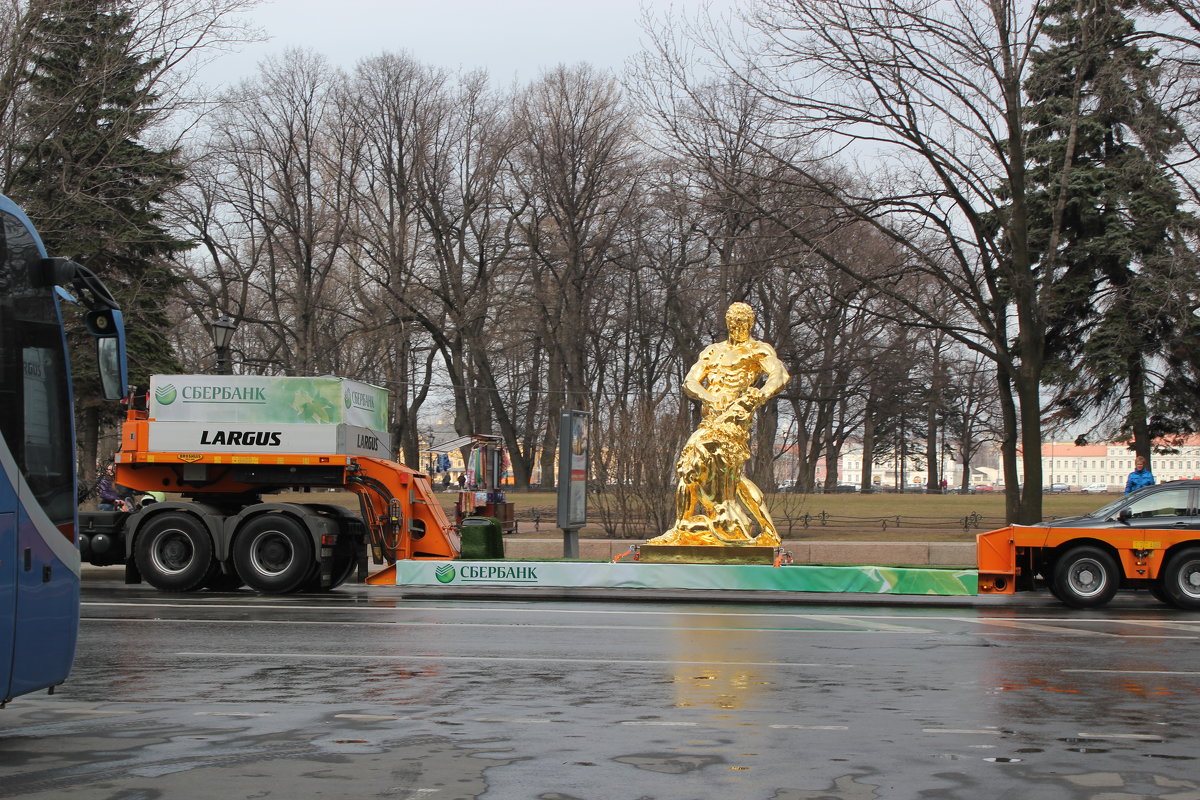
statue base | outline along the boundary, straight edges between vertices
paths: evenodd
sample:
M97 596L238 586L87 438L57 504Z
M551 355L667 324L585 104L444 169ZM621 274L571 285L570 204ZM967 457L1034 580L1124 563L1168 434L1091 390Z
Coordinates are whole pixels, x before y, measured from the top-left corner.
M767 546L692 546L643 544L638 549L638 561L642 563L672 563L740 565L747 564L774 564L778 548Z

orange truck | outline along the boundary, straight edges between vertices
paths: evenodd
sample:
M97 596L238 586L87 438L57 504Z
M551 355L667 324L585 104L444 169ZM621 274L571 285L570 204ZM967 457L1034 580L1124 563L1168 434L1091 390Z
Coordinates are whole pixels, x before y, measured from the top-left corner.
M1155 485L1123 497L1087 515L1028 526L1014 525L977 536L978 589L980 594L1007 594L1046 586L1060 601L1075 608L1094 608L1108 603L1119 589L1146 589L1162 602L1187 610L1200 610L1200 481L1186 480Z
M154 376L144 404L127 412L115 461L114 482L135 492L179 495L184 499L150 503L132 511L81 512L79 536L82 559L96 565L125 564L127 582L145 581L162 590L230 589L245 585L264 593L329 590L356 573L364 580L369 556L377 566L407 559L451 559L459 556L459 537L435 496L428 476L392 460L386 432L387 395L380 388L335 378L176 375ZM358 496L359 513L318 501L323 489L346 490ZM314 502L273 502L262 497L284 489L307 491Z

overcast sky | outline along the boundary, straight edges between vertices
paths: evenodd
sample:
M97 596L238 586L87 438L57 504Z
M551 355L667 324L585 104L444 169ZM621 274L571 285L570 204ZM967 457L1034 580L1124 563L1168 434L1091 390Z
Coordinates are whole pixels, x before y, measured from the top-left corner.
M269 0L249 15L250 21L270 37L269 41L243 46L240 52L223 55L207 67L202 76L209 85L227 85L254 74L258 63L291 47L307 48L327 56L336 66L352 67L360 58L386 52L408 51L420 62L452 69L487 68L495 84L505 85L515 78L522 82L535 78L541 69L584 61L601 68L620 70L626 59L639 51L642 33L638 22L643 4L657 14L672 11L692 14L708 4L718 11L746 5L750 0L331 0Z

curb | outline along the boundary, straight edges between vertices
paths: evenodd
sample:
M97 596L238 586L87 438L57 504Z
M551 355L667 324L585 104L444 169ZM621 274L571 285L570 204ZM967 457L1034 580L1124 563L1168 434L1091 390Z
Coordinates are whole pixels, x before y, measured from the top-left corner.
M792 553L796 564L837 565L922 566L974 569L976 565L976 549L974 542L858 542L784 541L783 548ZM504 540L505 558L513 560L532 560L561 559L564 555L562 538L526 539L509 538ZM595 561L610 561L628 550L631 545L640 544L641 540L583 539L579 541L580 559ZM84 579L124 580L124 565L97 567L84 563L81 574Z

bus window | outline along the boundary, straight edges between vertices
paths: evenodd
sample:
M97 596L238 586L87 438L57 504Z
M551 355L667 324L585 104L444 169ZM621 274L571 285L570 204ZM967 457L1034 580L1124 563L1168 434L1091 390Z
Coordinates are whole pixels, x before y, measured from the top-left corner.
M62 361L62 348L58 347L26 347L21 350L24 371L23 402L24 437L21 463L30 489L52 522L59 526L72 522L75 500L70 418L68 414L65 379L66 369Z
M11 409L0 421L0 428L35 498L55 525L70 531L75 505L72 430L62 332L58 309L49 292L33 290L27 276L41 256L32 234L19 220L8 214L2 214L7 278L10 291L4 311L0 315L0 345L11 360L0 367L3 376L5 408Z

